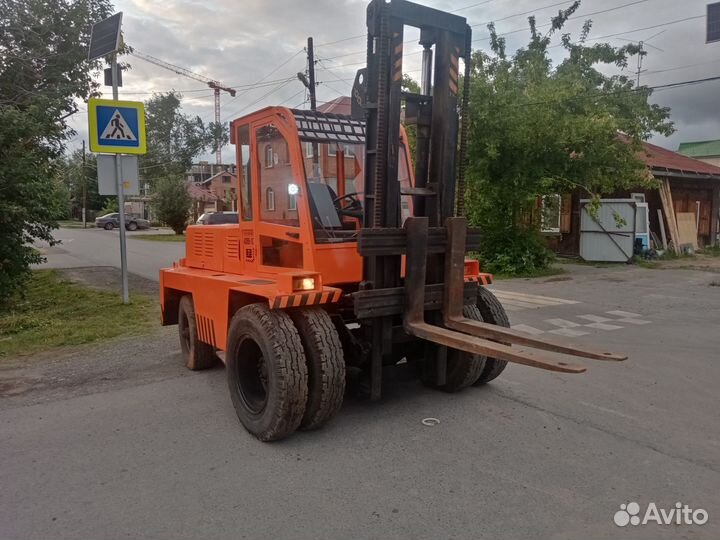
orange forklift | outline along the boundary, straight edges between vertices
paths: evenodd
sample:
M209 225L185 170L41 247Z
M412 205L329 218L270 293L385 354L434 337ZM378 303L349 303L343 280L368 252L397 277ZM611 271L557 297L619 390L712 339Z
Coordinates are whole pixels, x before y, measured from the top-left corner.
M372 0L367 11L367 67L357 72L352 94L351 116L271 106L231 122L231 142L236 146L240 224L187 227L186 257L160 272L162 325L179 325L180 342L187 368L199 371L224 360L232 403L243 426L261 441L279 440L299 429L315 429L327 422L342 406L348 368L366 375L371 399L381 399L384 367L400 365L415 371L425 384L450 392L483 385L498 377L509 362L565 373L582 373L585 367L569 362L568 355L615 362L627 358L621 355L579 348L561 340L538 339L512 330L503 306L486 287L493 277L480 271L478 261L465 256L482 242L480 231L468 227L462 212L466 154L471 30L464 18L402 0ZM422 91L418 94L401 92L404 26L419 28L423 55ZM415 125L417 134L414 164L400 116L403 109L405 125ZM464 60L465 76L459 89L459 58Z

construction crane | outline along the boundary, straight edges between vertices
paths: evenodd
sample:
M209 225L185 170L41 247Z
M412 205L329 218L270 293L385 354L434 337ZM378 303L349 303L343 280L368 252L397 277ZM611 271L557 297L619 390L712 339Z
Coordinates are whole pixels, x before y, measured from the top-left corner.
M206 84L214 91L214 110L215 122L219 127L221 119L220 108L220 91L228 92L234 98L236 94L236 90L221 83L215 80L193 72L185 68L170 63L153 56L141 52L136 49L132 49L131 54L136 57L175 73ZM221 146L218 140L216 152L216 164L222 164Z

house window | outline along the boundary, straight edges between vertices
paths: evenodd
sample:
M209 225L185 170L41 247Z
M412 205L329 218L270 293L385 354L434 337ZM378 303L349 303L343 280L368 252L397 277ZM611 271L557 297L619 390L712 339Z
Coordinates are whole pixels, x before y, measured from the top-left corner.
M347 157L353 157L355 156L354 151L354 147L351 145L344 145L344 155Z
M266 210L271 211L275 211L275 196L274 192L272 188L268 188L267 187L265 196L266 202Z
M293 211L297 210L297 195L294 195L288 194L288 209L289 211Z
M541 197L541 232L548 234L560 234L561 198L559 194L553 194L551 195L546 195Z
M305 143L306 153L306 157L308 158L312 158L313 156L313 143L309 142L307 142Z
M226 175L225 174L222 178L222 183L226 184L231 182L231 177Z
M336 156L337 154L337 147L336 143L328 143L327 146L328 156Z
M269 144L265 146L264 154L265 160L265 168L269 168L273 167L273 163L274 157L273 152L272 145Z

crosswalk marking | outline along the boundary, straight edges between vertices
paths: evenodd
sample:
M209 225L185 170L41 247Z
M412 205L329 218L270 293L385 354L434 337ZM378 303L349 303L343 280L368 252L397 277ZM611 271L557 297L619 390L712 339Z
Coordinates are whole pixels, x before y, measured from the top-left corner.
M636 325L641 325L650 324L651 321L644 320L635 318L636 317L631 318L617 319L612 322L621 323L626 323Z
M590 334L586 332L580 330L576 330L572 328L561 328L557 329L548 331L550 333L566 337L577 337Z
M533 335L539 335L545 333L544 331L528 325L520 324L518 325L513 325L512 328L521 332Z
M555 318L545 319L541 321L540 327L524 324L514 325L513 328L521 332L533 335L540 335L545 333L549 333L566 337L578 337L589 334L588 329L607 331L611 331L620 330L629 326L651 324L652 321L641 319L642 315L638 314L629 314L629 312L604 312L608 315L616 314L624 316L621 318L612 318L591 314L578 315L573 317L582 322L578 323L567 319ZM542 328L543 325L552 327L546 330Z
M612 325L613 324L608 324L601 322L595 322L597 323L593 323L585 325L585 327L589 327L591 328L609 331L623 328L622 326Z
M554 319L548 319L545 321L557 327L566 328L572 328L580 326L580 324L570 321L563 319L556 318Z
M586 315L579 315L578 318L580 318L588 320L594 323L603 323L611 321L612 319L605 317L595 315L591 315L590 314Z
M562 305L577 304L581 302L572 300L515 292L493 289L493 292L505 307L507 311L519 311L525 309L537 309L541 308Z
M615 310L606 312L608 314L620 317L624 318L623 319L635 317L641 317L641 314L640 314L629 312L618 310Z

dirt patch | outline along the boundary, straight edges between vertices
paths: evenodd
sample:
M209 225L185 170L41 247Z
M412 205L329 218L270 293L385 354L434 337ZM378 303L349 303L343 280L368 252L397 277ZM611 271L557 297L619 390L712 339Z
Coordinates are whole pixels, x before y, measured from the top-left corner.
M63 269L57 270L63 278L75 283L94 289L115 292L121 294L122 285L121 278L121 271L115 267L105 266L98 267L82 267ZM157 297L159 294L159 283L134 274L129 274L128 279L129 286L131 293L140 293Z

